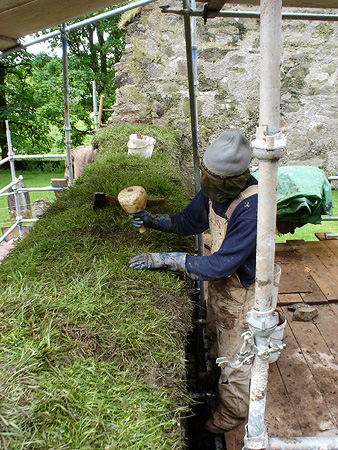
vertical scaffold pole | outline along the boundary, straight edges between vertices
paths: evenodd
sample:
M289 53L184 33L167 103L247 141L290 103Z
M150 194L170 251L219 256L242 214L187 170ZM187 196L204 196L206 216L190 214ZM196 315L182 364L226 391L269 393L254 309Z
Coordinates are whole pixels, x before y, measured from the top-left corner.
M71 156L71 127L70 122L69 99L69 95L70 91L68 75L68 30L66 24L62 24L61 31L62 45L63 67L63 82L64 104L64 129L65 133L66 157L66 166L68 170L68 179L69 185L73 185L73 170Z
M16 215L16 220L19 230L19 235L21 239L23 235L21 220L22 220L21 209L19 198L18 188L17 183L19 181L16 176L15 167L14 154L12 145L10 129L8 120L5 121L6 130L6 134L8 149L8 153L11 173L12 183L14 183L12 189L13 189L15 205Z
M98 127L100 128L101 126L103 110L104 99L104 95L102 94L101 93L100 100L99 108L98 119Z
M247 319L250 330L254 335L254 339L256 350L251 375L250 399L248 423L244 443L246 449L265 449L268 445L268 438L264 421L269 362L269 347L270 337L277 325L276 300L273 295L275 241L277 201L278 162L286 145L286 139L279 131L280 97L281 26L282 13L282 0L261 0L260 41L260 113L259 126L252 140L253 153L259 159L258 213L257 232L255 303L253 309L247 314Z
M97 131L98 131L99 126L98 125L98 113L97 102L96 83L95 81L92 81L93 91L93 103L94 121L94 130Z
M192 32L191 19L188 13L190 8L189 0L183 0L184 12L184 22L186 46L187 66L188 74L189 94L190 108L191 122L192 142L194 169L194 173L195 192L196 194L200 189L199 153L198 142L198 120L197 97L197 88L196 72L193 67L196 67L196 42L195 45L195 50L193 50L192 43Z
M186 50L188 77L189 93L192 139L193 158L194 172L194 180L195 194L200 191L201 187L200 182L200 168L198 138L198 118L197 95L197 50L196 27L196 18L191 19L189 14L190 7L189 0L183 0L184 14L184 24L185 32ZM200 233L197 237L197 246L198 256L204 256L204 235ZM205 283L200 281L200 288L201 300L204 304L205 296ZM195 0L191 0L191 7L195 8Z

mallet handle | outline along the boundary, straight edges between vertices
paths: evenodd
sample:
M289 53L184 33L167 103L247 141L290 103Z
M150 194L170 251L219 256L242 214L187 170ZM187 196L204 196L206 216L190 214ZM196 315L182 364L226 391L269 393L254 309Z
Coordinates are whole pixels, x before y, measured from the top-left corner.
M165 203L165 198L157 198L153 199L147 199L147 206L163 204ZM106 195L106 204L110 205L114 205L119 204L117 197L109 196Z
M146 227L145 229L144 224L142 224L143 225L139 228L139 232L141 233L144 233L146 231Z

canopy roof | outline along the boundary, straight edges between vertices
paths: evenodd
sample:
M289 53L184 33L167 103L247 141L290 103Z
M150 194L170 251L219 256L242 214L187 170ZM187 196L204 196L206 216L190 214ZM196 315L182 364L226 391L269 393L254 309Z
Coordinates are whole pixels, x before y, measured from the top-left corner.
M19 39L27 35L53 27L90 13L121 3L121 0L78 0L74 1L66 0L1 0L0 5L0 51L8 49L17 45ZM283 6L291 7L312 8L337 8L337 0L283 0ZM226 2L223 0L209 0L208 5L209 10L218 10L226 8L226 4L236 4L259 5L259 0L230 0Z
M93 12L121 3L121 0L77 0L73 1L67 0L1 0L0 5L0 52L17 45L19 39L27 35L53 27Z

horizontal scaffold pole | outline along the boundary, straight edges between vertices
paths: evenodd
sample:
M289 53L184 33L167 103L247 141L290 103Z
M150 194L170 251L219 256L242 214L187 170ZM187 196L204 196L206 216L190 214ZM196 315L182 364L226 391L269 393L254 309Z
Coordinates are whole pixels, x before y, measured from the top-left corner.
M305 437L283 438L269 438L269 444L267 450L338 450L338 436L334 436L330 437Z
M231 17L236 18L253 18L260 19L260 12L250 11L215 11L206 9L204 10L199 10L191 9L187 11L185 10L170 10L168 6L163 6L165 7L161 7L163 13L167 13L179 15L187 15L199 17L203 17L205 19L210 19L218 17L221 18ZM323 14L301 13L282 13L282 20L306 20L329 21L338 21L338 14Z

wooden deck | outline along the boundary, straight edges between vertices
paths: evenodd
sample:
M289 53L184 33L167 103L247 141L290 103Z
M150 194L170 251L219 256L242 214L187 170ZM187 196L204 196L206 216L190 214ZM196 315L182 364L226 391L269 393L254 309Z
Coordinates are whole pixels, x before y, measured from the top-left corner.
M288 317L284 337L285 347L278 360L270 365L266 409L266 423L269 437L332 436L338 434L338 239L311 242L293 241L276 245L276 261L282 268L278 299L278 308ZM288 310L289 305L304 302L315 306L319 313L317 317L308 322L293 321L293 311ZM239 450L243 449L244 425L225 435L227 450Z
M286 346L276 363L270 364L266 413L266 419L269 437L283 437L329 435L338 435L338 266L338 240L324 240L315 242L289 241L285 244L276 244L276 262L282 267L282 273L278 299L280 308L287 317L286 336L284 340ZM300 322L292 320L293 312L288 310L289 304L305 302L316 306L320 315L309 322Z

